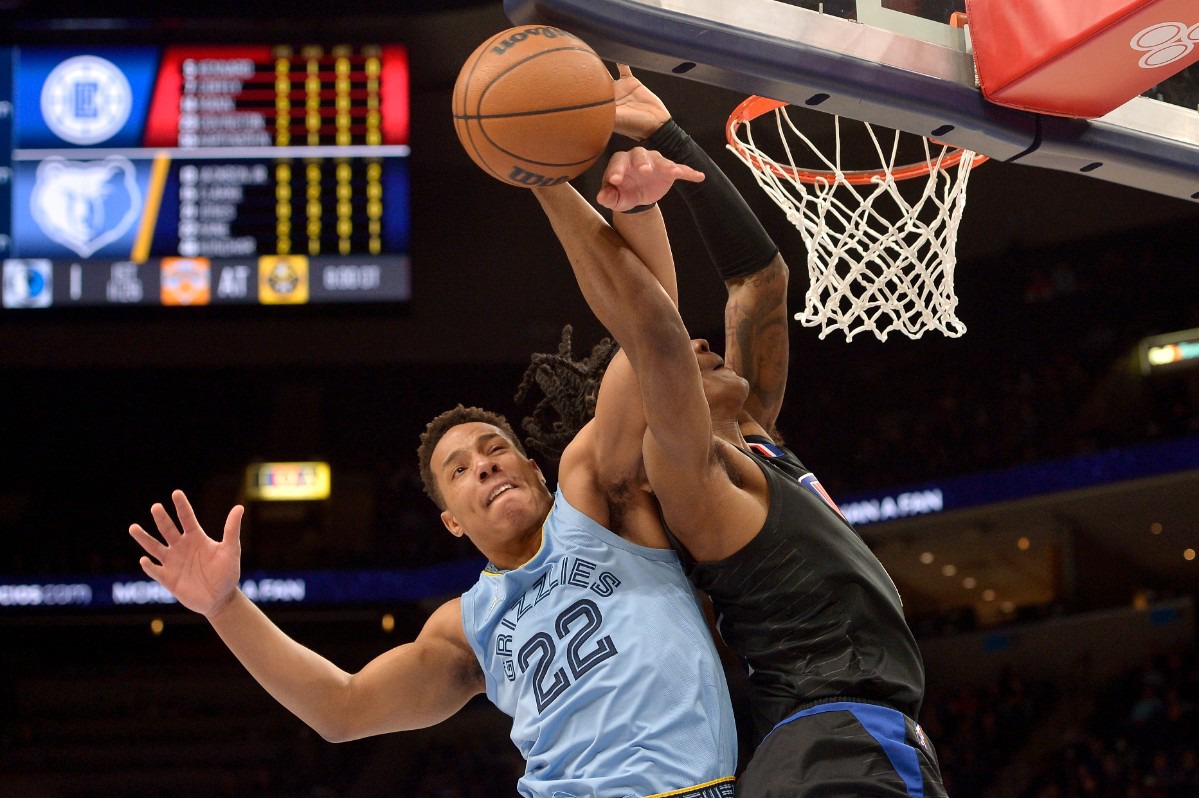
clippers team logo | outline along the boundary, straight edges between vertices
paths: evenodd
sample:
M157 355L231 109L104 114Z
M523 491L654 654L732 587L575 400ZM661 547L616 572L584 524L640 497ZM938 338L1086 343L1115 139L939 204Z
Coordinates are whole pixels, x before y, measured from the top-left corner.
M39 164L30 200L32 217L47 237L86 258L124 235L139 217L143 206L143 199L136 180L136 172L132 162L125 158L113 156L97 162L75 162L56 157L48 158Z
M43 85L40 99L42 115L48 127L63 140L76 145L91 145L105 141L120 131L128 119L132 109L133 95L129 81L118 67L99 56L81 55L64 61L53 69Z
M161 261L161 302L165 306L209 305L211 294L211 273L209 260L202 258L183 258L167 257Z
M259 301L263 304L303 304L308 302L309 294L309 279L308 258L301 256L265 256L259 259Z
M50 260L6 260L3 265L3 307L8 308L40 308L49 307L52 302L52 273Z

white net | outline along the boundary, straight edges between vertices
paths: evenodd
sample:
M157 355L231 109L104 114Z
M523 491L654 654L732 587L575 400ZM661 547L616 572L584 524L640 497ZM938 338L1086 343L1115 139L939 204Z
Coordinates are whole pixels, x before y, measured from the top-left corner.
M955 315L957 299L954 289L955 245L966 199L966 187L976 154L965 151L955 165L951 164L959 150L922 138L925 163L916 165L915 176L901 179L910 168L896 166L901 134L897 130L887 151L870 125L862 122L882 165L876 173L848 172L841 165L841 118L834 117L836 142L831 160L793 123L784 106L774 110L779 141L774 144L785 151L786 161L776 160L755 146L748 120L730 129L740 146L729 146L752 170L759 184L800 232L807 249L810 282L803 311L795 316L804 326L819 327L821 340L834 330L842 330L848 340L867 330L883 341L893 330L917 339L927 330L938 330L950 338L964 334L966 327ZM797 166L794 155L800 141L825 164L819 173Z

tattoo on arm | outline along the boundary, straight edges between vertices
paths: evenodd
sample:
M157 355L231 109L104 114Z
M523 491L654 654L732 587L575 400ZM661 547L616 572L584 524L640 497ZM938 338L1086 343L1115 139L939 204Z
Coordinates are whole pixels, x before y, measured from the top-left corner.
M789 346L787 308L787 269L781 258L776 258L769 266L738 281L728 281L729 297L725 314L725 356L727 364L750 383L750 394L745 408L754 419L768 431L772 431L783 399L788 374Z

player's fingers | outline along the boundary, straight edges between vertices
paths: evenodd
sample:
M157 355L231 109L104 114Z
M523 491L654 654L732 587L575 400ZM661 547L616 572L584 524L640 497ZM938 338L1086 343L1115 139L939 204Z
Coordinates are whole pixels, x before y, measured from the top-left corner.
M676 172L676 179L679 179L690 182L702 182L705 178L705 174L691 167L683 165L678 165Z
M165 508L161 503L155 503L151 508L151 514L154 519L156 527L168 544L179 538L181 534Z
M236 545L240 544L241 523L245 508L241 505L235 505L231 510L225 523L223 542L230 543Z
M623 182L624 176L629 166L630 154L625 151L619 151L614 153L605 170L603 179L605 183L610 183L613 185L618 185Z
M181 490L176 490L172 492L172 499L176 509L181 525L185 531L196 530L200 529L200 525L186 496Z
M596 200L602 207L610 208L614 207L619 198L619 192L612 186L604 185L597 194Z
M631 68L626 64L622 64L618 63L617 68L620 78L628 78L632 76Z
M163 559L163 555L168 551L168 547L145 531L139 524L133 524L129 529L130 534L148 554L152 555L156 559L160 561Z
M675 175L682 174L678 171L682 168L688 168L678 164L655 150L648 150L647 156L655 166L661 168L663 172Z
M162 566L155 563L148 557L144 556L139 559L139 564L144 572L153 580L161 584L161 575L163 570Z

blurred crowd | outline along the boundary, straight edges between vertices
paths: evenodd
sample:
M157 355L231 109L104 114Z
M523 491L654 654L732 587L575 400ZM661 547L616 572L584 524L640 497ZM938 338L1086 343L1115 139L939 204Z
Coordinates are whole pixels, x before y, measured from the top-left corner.
M1058 694L1051 684L1026 679L1009 669L991 684L944 690L930 684L920 721L936 747L947 792L952 796L982 796L991 785L996 776L1011 760L1040 721L1054 708Z
M1034 784L1025 798L1195 798L1199 793L1199 662L1193 650L1157 656L1121 677L1098 697L1096 711L1087 727L1072 731L1065 743L1045 759Z

